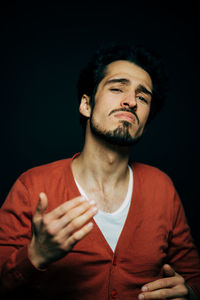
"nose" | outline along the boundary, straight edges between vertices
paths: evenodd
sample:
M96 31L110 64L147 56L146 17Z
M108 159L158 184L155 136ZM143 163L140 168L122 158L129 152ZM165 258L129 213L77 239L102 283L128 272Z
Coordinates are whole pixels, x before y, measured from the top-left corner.
M133 109L133 107L136 111L137 107L137 103L136 99L135 94L132 93L124 95L123 99L121 101L120 105L123 107L128 107Z

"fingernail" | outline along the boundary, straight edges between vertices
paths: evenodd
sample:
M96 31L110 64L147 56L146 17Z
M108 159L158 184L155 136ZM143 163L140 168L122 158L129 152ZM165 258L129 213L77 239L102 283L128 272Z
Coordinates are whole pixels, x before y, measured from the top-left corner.
M94 205L95 203L95 201L94 200L90 200L89 203L90 205Z
M93 223L91 222L86 225L88 228L92 228L93 227Z
M140 300L144 300L144 295L143 294L139 294L138 299Z
M148 287L146 286L144 286L140 289L144 292L148 291Z
M86 200L87 199L83 196L80 196L79 200L81 201L79 202L82 202Z
M92 213L93 212L96 212L97 211L97 207L95 206L91 208Z

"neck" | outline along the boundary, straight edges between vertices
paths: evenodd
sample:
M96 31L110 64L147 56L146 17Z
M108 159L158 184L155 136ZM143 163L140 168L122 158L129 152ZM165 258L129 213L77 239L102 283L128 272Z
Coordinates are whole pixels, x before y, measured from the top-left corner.
M101 188L106 185L115 186L120 182L122 182L128 175L128 168L127 168L130 152L130 147L123 147L112 145L106 142L90 133L86 132L86 136L85 143L83 150L79 157L73 161L72 165L72 169L76 179L82 181L86 181L82 183L89 185L92 189L92 187L97 186Z

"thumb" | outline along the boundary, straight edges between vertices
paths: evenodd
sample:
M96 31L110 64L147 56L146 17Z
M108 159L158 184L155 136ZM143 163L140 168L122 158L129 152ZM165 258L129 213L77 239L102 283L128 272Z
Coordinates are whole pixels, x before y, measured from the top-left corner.
M48 199L45 193L41 192L39 195L39 199L35 212L34 216L42 216L47 208L48 203Z
M166 264L165 264L162 269L163 275L165 277L170 277L175 276L176 272L174 270L170 265Z

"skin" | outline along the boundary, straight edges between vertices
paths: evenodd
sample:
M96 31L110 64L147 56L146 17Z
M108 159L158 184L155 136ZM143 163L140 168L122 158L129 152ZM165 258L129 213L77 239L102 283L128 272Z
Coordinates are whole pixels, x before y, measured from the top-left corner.
M97 209L92 200L88 201L82 197L78 197L68 201L59 206L55 209L48 213L45 213L48 203L48 199L46 193L40 193L37 207L33 217L33 236L30 244L28 248L29 257L35 267L40 269L47 268L52 263L65 256L77 242L86 236L91 230L93 226L91 219L96 213Z
M186 299L195 299L192 290L187 286L183 277L177 273L175 271L170 265L166 264L162 267L163 276L166 277L149 283L145 285L141 288L141 292L138 297L139 300L148 299L166 299L166 298L183 300Z
M93 111L92 120L95 125L102 131L112 131L118 127L122 127L122 120L130 122L129 133L133 138L140 136L143 132L150 110L151 96L143 93L136 93L138 86L142 84L150 91L152 90L152 82L150 77L147 72L135 65L126 61L117 61L109 65L107 69L107 74L100 83L97 90L95 98L95 106ZM103 199L106 199L106 205L111 213L120 206L124 199L126 194L129 180L128 163L130 151L130 147L121 147L112 145L99 138L92 133L90 127L91 108L89 104L91 99L86 95L83 95L80 107L80 113L89 118L86 130L86 135L84 148L80 156L73 161L72 168L75 177L81 186L83 186L86 193L92 190L99 191L100 200L96 192L96 200L98 207L104 210L105 205ZM140 122L131 122L129 114L120 118L116 117L117 113L111 113L112 111L126 108L135 111ZM114 84L106 84L106 82L115 78L125 78L130 81L130 85ZM146 102L140 97L145 97Z
M98 127L102 130L114 130L119 124L119 120L125 120L130 121L130 133L133 137L137 137L141 135L144 129L149 113L151 100L151 96L138 91L136 94L136 89L141 85L145 87L148 91L152 92L152 84L151 79L147 72L146 72L139 67L129 62L125 61L116 61L118 62L111 63L107 71L107 75L100 83L96 94L95 101L95 105L93 113L93 120ZM136 119L135 125L129 119L130 116L126 113L120 117L119 113L112 113L113 109L130 108L135 111L137 110L137 115L140 122L139 126ZM121 79L126 79L131 82L115 83L111 80ZM133 70L130 68L134 66Z
M99 83L95 97L95 105L92 113L90 105L90 97L87 95L83 95L80 106L80 113L88 118L86 132L85 144L82 153L72 163L72 167L73 175L81 186L83 186L89 200L80 197L67 201L49 213L45 213L48 203L47 194L41 193L39 197L40 199L33 218L33 237L29 247L29 256L33 264L39 268L46 268L53 262L65 256L77 242L84 238L91 231L93 226L91 220L96 213L98 208L111 212L116 210L122 203L126 194L129 180L128 163L130 151L130 146L116 146L111 144L100 138L92 133L90 126L91 121L101 132L112 131L123 126L124 121L129 123L128 129L131 137L136 138L142 135L149 115L151 102L152 82L148 73L136 65L127 61L116 61L108 65L106 74L102 81ZM141 288L141 292L138 296L139 299L189 299L189 288L187 287L183 277L175 272L169 265L163 265L163 278L147 284ZM125 82L112 82L122 78L128 80ZM119 111L125 109L131 110L134 114L129 112Z

